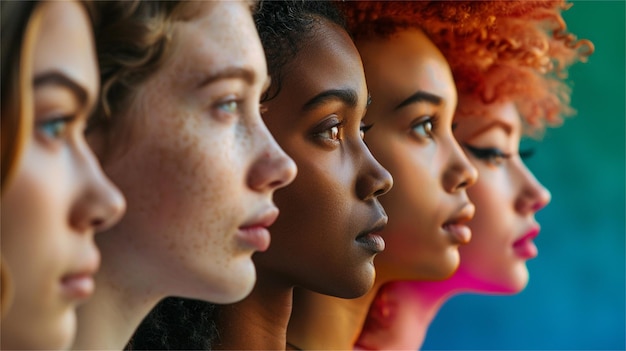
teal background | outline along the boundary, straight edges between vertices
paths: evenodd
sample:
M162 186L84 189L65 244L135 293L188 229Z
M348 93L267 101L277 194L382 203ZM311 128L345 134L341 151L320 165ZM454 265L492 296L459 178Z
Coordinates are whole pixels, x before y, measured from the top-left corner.
M423 349L467 350L472 349L576 350L625 349L625 279L625 121L625 41L625 1L574 1L571 9L564 13L569 29L579 37L593 40L596 50L587 64L576 64L570 71L569 80L573 82L572 104L578 111L578 115L567 120L561 128L548 130L541 143L534 143L536 153L526 164L552 193L552 203L537 215L543 231L536 241L539 248L539 256L528 264L531 278L526 291L514 296L494 296L464 295L453 298L445 305L431 326Z

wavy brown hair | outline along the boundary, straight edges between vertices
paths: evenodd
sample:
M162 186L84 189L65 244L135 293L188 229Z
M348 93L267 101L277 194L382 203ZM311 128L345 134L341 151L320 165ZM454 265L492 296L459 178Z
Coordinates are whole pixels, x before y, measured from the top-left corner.
M350 30L357 40L371 36L389 36L400 30L408 28L420 28L440 49L450 64L460 96L479 98L485 104L501 101L514 101L526 124L528 133L541 132L546 125L559 125L564 117L575 113L570 104L571 89L566 81L568 68L574 63L580 61L585 62L595 49L589 40L578 40L574 34L569 32L561 13L572 5L560 0L555 1L366 1L337 3L346 15ZM468 110L469 106L459 106L458 113L462 115L481 113Z

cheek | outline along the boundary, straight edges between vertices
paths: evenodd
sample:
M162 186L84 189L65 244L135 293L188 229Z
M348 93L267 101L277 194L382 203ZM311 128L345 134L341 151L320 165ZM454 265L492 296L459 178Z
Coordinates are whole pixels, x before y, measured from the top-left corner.
M385 147L376 149L375 155L381 164L390 172L394 179L394 187L385 195L380 197L380 201L390 218L390 223L401 220L402 221L413 219L417 216L430 216L439 202L440 190L436 174L436 168L432 167L433 154L431 149L408 144L404 142L391 142Z
M2 326L9 333L20 333L28 331L29 348L66 345L73 334L73 328L65 321L73 315L73 308L60 296L59 280L68 268L68 260L74 253L74 243L69 225L69 216L71 204L71 180L66 172L67 166L58 158L53 157L45 151L39 154L33 152L32 147L27 150L21 163L21 167L13 181L2 194L1 215L2 219L2 257L12 275L11 286L14 296L13 302L4 321L12 322ZM38 331L32 336L33 329Z
M515 232L514 214L511 202L511 193L510 186L500 177L494 176L487 172L481 172L477 183L468 190L468 195L476 207L476 212L474 217L468 224L472 231L472 238L470 243L460 247L461 259L461 265L477 271L494 270L495 267L502 267L508 257L512 254L511 247Z

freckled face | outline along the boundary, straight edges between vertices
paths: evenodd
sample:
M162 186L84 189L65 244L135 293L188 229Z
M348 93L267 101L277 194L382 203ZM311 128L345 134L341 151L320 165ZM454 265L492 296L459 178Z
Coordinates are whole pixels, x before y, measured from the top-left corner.
M259 269L279 277L285 284L296 285L325 294L343 297L356 297L364 294L373 284L374 273L373 258L379 250L358 235L373 231L387 219L376 197L389 189L392 182L390 175L374 159L363 142L360 129L367 102L367 89L359 55L347 33L339 27L321 19L295 59L285 66L281 91L277 97L264 104L267 109L263 117L278 142L298 165L298 175L293 184L276 192L276 202L282 214L272 228L273 241L269 251L254 255Z
M442 279L452 274L459 264L458 245L468 240L468 228L462 228L462 233L455 230L474 213L467 197L465 189L474 182L477 174L452 136L451 123L457 100L457 96L450 69L444 57L420 30L408 29L397 33L389 38L372 38L356 42L364 62L365 72L372 98L372 103L366 114L365 123L374 125L365 138L372 153L391 173L394 178L394 188L380 200L389 215L389 223L383 234L388 248L375 261L380 279L388 280Z
M157 293L195 298L221 303L235 302L249 293L255 281L255 270L251 258L252 252L266 249L269 240L265 227L269 226L277 214L272 198L274 190L289 183L295 175L295 165L277 145L260 118L258 103L267 80L266 64L249 8L244 2L189 2L191 19L175 23L172 41L173 45L168 61L141 88L130 110L116 118L113 135L127 135L126 139L108 139L121 145L103 161L105 170L127 195L129 212L120 225L112 229L110 237L99 242L104 251L105 266L111 274L121 275L130 282L144 284Z
M458 115L454 117L457 124L455 135L460 143L464 145L468 156L479 172L479 178L475 185L467 191L476 206L476 215L469 223L473 233L472 243L460 248L461 263L456 276L463 279L469 288L483 292L520 292L528 283L527 259L534 257L531 251L536 250L531 239L525 240L525 235L539 228L534 217L535 213L550 201L550 194L537 180L523 163L518 148L522 131L521 118L512 102L492 104L487 106L470 98L459 101L466 107L477 106L479 110L484 112L479 115Z
M124 212L124 200L121 194L103 174L94 155L84 139L84 125L97 97L98 87L98 75L91 26L88 15L78 2L41 2L34 11L30 23L40 23L36 31L32 56L21 61L32 64L32 76L24 77L33 89L24 93L24 97L32 97L32 104L25 113L33 112L33 128L29 130L23 153L11 183L3 190L1 211L2 257L12 275L13 303L3 317L0 331L1 349L64 349L70 346L76 330L76 307L90 297L94 290L93 276L99 266L100 256L93 240L94 232L114 224ZM37 27L29 27L29 33Z

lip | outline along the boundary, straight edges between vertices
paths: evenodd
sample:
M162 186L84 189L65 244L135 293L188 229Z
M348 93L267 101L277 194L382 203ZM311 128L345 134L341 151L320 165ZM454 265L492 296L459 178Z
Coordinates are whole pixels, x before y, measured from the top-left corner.
M269 247L271 239L270 233L268 229L276 220L279 214L279 210L275 207L269 209L254 217L238 228L237 238L240 244L244 247L252 249L255 251L266 251Z
M77 302L81 302L87 299L94 293L95 287L94 277L100 265L100 255L98 251L94 249L94 253L90 255L88 259L84 260L81 264L77 264L75 268L70 270L69 273L62 276L60 281L62 294L69 300L73 300Z
M538 235L540 231L539 226L535 226L528 231L513 243L513 249L516 255L521 258L526 259L530 259L536 257L539 251L533 241Z
M475 211L475 207L472 203L468 202L461 206L459 210L448 220L442 225L442 229L446 232L453 242L457 244L466 244L470 242L472 233L470 228L465 223L469 221L473 218Z
M354 239L361 247L374 254L377 254L385 250L385 242L382 236L378 233L382 232L387 224L388 220L388 216L383 216L378 220L367 230L360 232L358 236Z

